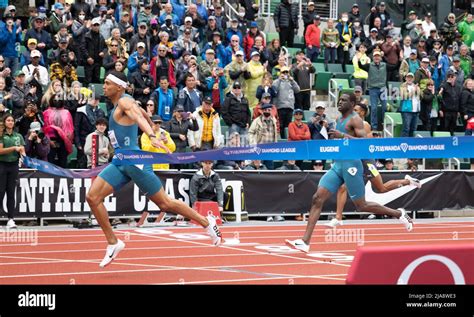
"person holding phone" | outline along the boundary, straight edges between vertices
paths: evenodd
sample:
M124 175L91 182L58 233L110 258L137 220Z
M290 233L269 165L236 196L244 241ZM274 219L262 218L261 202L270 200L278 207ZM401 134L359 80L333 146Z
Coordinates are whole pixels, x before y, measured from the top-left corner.
M197 131L199 127L197 122L193 115L188 112L185 112L183 106L177 105L173 111L173 116L171 120L164 123L163 128L170 133L172 139L176 146L176 152L182 153L186 152L186 147L188 146L188 142L187 135L189 130L193 131ZM174 168L180 168L180 165L174 165L178 167L171 167Z

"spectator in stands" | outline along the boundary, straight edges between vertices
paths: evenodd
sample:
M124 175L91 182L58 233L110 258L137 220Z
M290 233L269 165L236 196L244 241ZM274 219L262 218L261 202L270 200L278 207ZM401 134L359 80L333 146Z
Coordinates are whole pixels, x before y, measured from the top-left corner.
M206 42L213 42L214 38L214 37L218 32L220 36L219 40L221 40L223 36L223 31L217 24L216 19L214 16L210 16L208 20L208 23L204 30L204 35L205 33L204 40Z
M469 54L469 48L467 45L463 44L460 49L460 55L459 53L460 62L460 66L464 73L465 77L466 78L467 78L471 75L472 71L472 58ZM474 25L473 23L473 27L474 29Z
M441 84L441 70L438 66L438 59L434 56L430 56L429 60L430 62L428 69L430 71L431 77L435 84L435 87L436 91L438 90Z
M74 66L70 63L69 56L69 51L63 50L60 53L60 58L56 63L51 64L50 71L50 79L53 80L57 79L59 80L69 87L73 81L77 81L78 77ZM95 82L99 82L98 78Z
M336 61L337 48L339 47L340 43L338 30L334 26L334 19L328 19L327 24L327 28L324 29L322 33L321 41L325 47L324 62L327 68L328 63L335 63Z
M420 60L424 57L427 57L428 55L428 53L426 45L426 40L424 36L420 38L418 43L416 46L418 57Z
M77 17L81 12L85 12L88 19L91 18L91 6L83 0L76 0L72 6L71 5L71 10L70 10L73 17Z
M30 38L35 38L37 41L37 48L42 54L42 56L47 56L48 49L52 48L52 41L51 36L48 32L44 30L44 19L40 16L33 19L33 27L26 32L24 42L27 43Z
M387 81L399 81L398 72L400 65L400 55L401 49L397 41L393 41L392 35L387 34L386 39L386 43L382 44L381 49L384 53L384 59L386 63L387 67Z
M392 159L388 158L389 159L385 159L384 167L383 170L398 170L398 169L395 165L394 167L394 163Z
M260 44L259 52L261 56L265 47L263 40L265 38L264 34L258 29L258 27L257 22L253 21L250 24L248 33L245 36L243 40L243 45L246 59L249 60L252 58L250 56L253 50L252 49L258 36L262 39L262 44L261 42Z
M97 159L96 166L100 166L108 163L111 155L111 147L109 138L105 134L108 124L107 120L104 118L98 118L95 123L96 128L94 132L90 133L86 138L84 148L84 152L87 157L87 169L92 167L92 156L93 151L92 144L92 139L94 135L97 135ZM145 133L141 135L146 135Z
M157 110L156 113L161 117L163 121L167 122L167 121L171 120L172 116L172 111L174 107L174 94L173 90L169 88L169 82L167 77L162 76L159 81L159 86L152 94L150 100L154 102L157 106Z
M262 164L261 160L253 160L245 166L244 170L268 170L267 167L263 164Z
M430 35L432 30L437 30L436 26L432 21L432 16L431 12L427 12L425 16L425 20L422 23L422 25L424 32L425 37L428 38Z
M183 54L184 52L188 52L193 55L197 56L200 55L201 50L197 42L196 43L192 37L192 29L189 28L184 30L183 34L179 36L177 41L175 45L176 51L177 49L178 54Z
M87 136L95 131L96 121L100 118L106 118L105 113L98 106L100 96L94 95L91 90L88 89L83 91L85 92L84 96L87 100L87 104L83 106L78 108L74 120L74 143L77 149L77 162L78 168L86 168L87 166L88 160L87 160L84 148L86 141Z
M251 123L251 114L249 106L249 101L242 92L242 85L238 82L234 82L232 87L232 91L228 93L225 99L221 114L227 126L229 126L229 133L238 132L242 139L241 145L247 145L247 134L249 127Z
M141 42L140 41L137 45L137 50L133 53L130 56L127 63L127 67L129 72L129 76L138 69L138 62L142 59L148 59L149 61L149 55L146 55L146 47L145 43ZM153 67L153 62L152 65Z
M384 38L382 34L375 28L372 28L370 32L370 36L366 38L365 42L364 42L367 49L367 54L372 55L375 50L381 50L381 47L384 42Z
M153 16L152 13L151 2L145 2L143 8L143 9L138 15L138 24L145 22L149 27L150 23L150 22Z
M2 208L6 193L6 200L8 216L7 229L17 228L13 218L15 210L16 200L15 195L19 169L19 160L21 155L25 155L25 142L23 137L18 133L14 131L15 120L11 114L7 114L3 119L3 127L0 139L0 201L2 201Z
M350 23L354 24L355 20L362 21L363 19L363 18L360 13L359 5L356 3L355 3L352 5L351 12L348 13ZM363 27L363 23L361 23L362 28Z
M224 194L221 180L218 174L212 170L213 165L213 161L201 161L202 168L194 174L190 181L189 187L190 189L190 199L191 205L198 201L213 201L217 202L219 207L219 211L222 212L223 208L224 198Z
M90 31L85 35L85 46L87 51L85 58L86 62L85 67L85 84L87 85L91 83L100 83L100 68L102 65L102 60L105 55L104 51L106 47L104 38L102 36L99 32L100 18L94 18L92 21L92 27Z
M297 165L295 160L286 160L281 167L277 168L277 170L292 171L301 171L301 168L298 166ZM276 221L280 221L282 220L278 220Z
M127 61L127 59L123 53L126 53L124 52L122 47L122 54L119 53L119 47L120 43L116 40L112 38L110 41L102 62L102 66L104 67L105 71L105 78L111 71L115 70L115 65L116 61L121 61L121 63L125 65Z
M172 154L176 150L176 146L171 137L169 132L168 132L161 127L163 123L162 118L158 115L154 115L150 118L154 124L153 129L155 134L165 145ZM142 150L150 152L159 153L166 153L164 149L157 148L152 145L149 136L144 132L141 137L141 146ZM153 164L153 170L169 170L169 164Z
M145 107L147 108L145 109L148 116L149 117L151 117L157 114L157 107L155 102L154 99L151 99L147 101Z
M59 79L55 79L50 82L49 86L46 90L45 94L42 96L40 105L41 105L40 109L45 109L49 107L50 101L54 96L64 96L65 93L61 82Z
M454 53L454 49L452 45L448 45L446 49L446 54L442 55L442 56L439 60L439 66L441 70L441 80L444 81L446 77L446 75L449 69L453 64Z
M352 48L353 32L352 24L348 22L349 20L348 14L345 12L341 14L341 19L336 26L336 28L339 34L339 40L340 44L337 49L337 53L338 61L342 66L344 72L346 72L345 65L350 62L350 55L349 50Z
M72 151L72 143L74 139L74 127L73 120L69 111L64 108L65 102L62 96L57 96L49 100L49 107L43 112L45 124L43 130L50 140L50 151L48 155L48 161L63 168L67 168L67 157Z
M69 90L69 94L67 95L67 99L65 108L71 113L72 118L75 118L75 115L78 107L85 105L87 101L81 93L82 85L79 81L75 81L71 84L71 88Z
M312 23L305 27L305 41L307 49L306 53L307 57L311 60L312 63L315 63L320 54L321 44L321 30L319 26L320 24L320 16L314 14Z
M243 74L246 79L246 85L245 94L249 102L250 109L252 110L257 105L258 101L256 97L256 92L258 87L261 83L264 76L266 72L266 67L260 63L260 53L257 51L253 51L251 54L251 59L248 65L247 72Z
M168 32L162 31L159 34L160 41L158 46L155 46L152 51L152 56L156 56L159 45L165 46L167 48L167 52L166 56L171 59L179 58L178 57L178 53L176 50L175 43L170 41Z
M280 122L280 130L281 138L285 138L284 133L285 129L289 124L292 120L293 111L295 107L295 96L300 90L299 86L294 79L290 76L288 67L282 68L280 77L274 81L273 86L277 93L276 100L273 102L277 105Z
M359 19L357 19L351 23L353 23L353 32L352 47L350 50L350 54L352 58L355 53L356 49L361 43L365 43L367 37L365 33L365 31Z
M303 122L304 112L302 109L295 109L294 112L294 121L289 124L288 129L288 141L299 141L310 140L311 136L308 125L307 124Z
M85 11L80 11L73 22L71 27L73 39L71 48L74 52L78 62L81 66L85 61L86 52L85 45L85 36L92 26L92 22L87 17Z
M190 29L191 31L191 37L194 42L199 43L200 41L199 35L200 37L199 30L195 27L193 27L192 22L193 24L193 20L191 17L187 17L184 21L184 25L181 25L179 28L179 37L180 35L181 37L185 30Z
M134 34L130 40L129 52L134 52L138 50L138 45L139 43L143 43L145 45L144 50L144 54L149 57L153 56L151 51L152 49L150 41L150 37L147 32L148 32L148 27L146 23L143 22L139 24L138 32L135 35Z
M186 148L188 145L188 141L187 137L188 133L188 130L197 131L199 128L196 118L191 114L184 112L184 108L180 105L177 105L173 111L173 118L169 121L164 124L163 128L170 133L172 139L176 146L176 152L181 153L186 152Z
M209 67L211 69L214 67L211 65L215 64L220 67L225 67L225 63L227 59L227 54L224 45L222 44L220 32L217 31L213 33L213 38L212 42L209 42L204 45L201 56L203 60L200 64L201 71L204 77L209 77L210 73ZM209 65L206 68L205 64Z
M254 44L250 50L250 55L255 51L259 52L260 56L260 63L262 63L265 67L266 69L268 66L268 60L267 51L265 47L263 37L259 36L257 36L256 38L255 36Z
M280 33L280 37L281 45L284 46L292 47L294 42L294 38L299 26L298 25L298 3L287 0L281 0L281 2L276 8L274 14L274 20L277 32Z
M233 18L230 23L230 27L225 30L224 40L224 44L227 45L231 42L231 39L233 35L237 35L239 37L240 45L243 45L243 39L244 37L242 32L239 28L239 24L238 19L234 18Z
M324 170L324 161L322 160L314 160L312 163L313 170L320 171Z
M16 49L17 45L21 42L21 27L18 27L15 23L14 18L11 14L7 14L4 18L5 23L2 25L0 25L0 41L3 43L0 47L0 53L5 60L5 65L10 68L13 73L15 73L19 67L18 53Z
M174 64L172 59L167 56L168 49L165 45L161 44L158 47L158 55L154 57L151 61L150 66L150 73L153 80L154 85L158 84L159 78L163 77L167 77L169 79L169 83L172 88L176 87L176 79L174 71ZM144 46L141 44L139 44L139 48ZM144 48L140 48L141 51Z
M178 97L176 104L182 106L186 112L194 112L201 104L203 98L202 93L196 88L197 84L201 85L200 80L198 84L197 82L195 76L188 72L185 77L185 87L179 92Z
M288 57L282 54L281 54L278 59L278 64L273 67L272 72L272 78L275 79L279 78L279 77L281 74L281 69L284 67L288 67Z
M411 10L408 14L408 19L404 20L401 25L401 32L400 30L401 35L403 38L409 35L410 32L415 28L416 24L416 22L418 19L416 12L413 10Z
M422 122L424 131L430 131L433 137L433 132L437 129L439 113L439 97L436 93L435 83L432 79L428 79L426 88L422 91L421 100L420 119Z
M40 122L35 121L30 124L29 130L25 138L25 151L27 156L41 160L48 161L48 154L50 150L50 140L41 129L41 125Z
M456 77L456 84L460 87L462 87L464 84L465 75L463 70L462 70L459 56L454 56L453 59L453 65L449 68L455 71Z
M412 49L410 56L408 59L404 59L401 63L401 65L399 71L400 80L404 80L402 79L405 78L408 73L410 73L414 74L420 67L420 62L417 58L417 51L416 49Z
M304 30L303 35L306 39L307 30L309 26L313 24L314 20L314 19L317 15L317 13L315 10L315 5L313 1L309 1L307 5L306 10L303 14L302 18L303 16ZM308 46L308 42L306 40L306 46Z
M30 100L27 100L25 104L25 108L24 112L22 116L16 120L16 126L19 133L24 137L26 137L30 129L30 125L34 122L38 122L42 127L44 124L44 119L41 111L38 111L37 105Z
M205 18L198 11L197 5L193 3L188 6L188 9L186 13L185 12L185 17L189 17L192 18L192 26L198 29L200 34L200 42L203 38L203 30L206 24L207 16L207 14Z
M368 72L368 88L370 97L371 117L371 124L373 130L378 130L379 126L377 116L377 106L380 100L382 107L382 118L384 118L384 114L386 110L387 99L386 96L386 87L387 71L386 64L382 60L380 51L375 51L373 54L373 62L369 64L363 65L359 59L359 67L364 70Z
M441 85L438 95L441 96L441 106L440 117L444 118L444 126L453 136L457 125L457 120L460 111L459 106L462 89L462 86L459 86L456 82L456 74L454 70L449 70L447 74L447 78L445 82Z
M272 114L273 108L274 106L268 103L265 103L260 106L262 114L252 121L249 131L249 144L253 146L259 144L272 143L277 142L278 138L278 133L277 122L276 118ZM266 165L269 169L273 169L273 161L265 161Z
M254 120L263 114L263 112L262 105L267 104L272 104L271 115L274 119L275 118L277 126L277 133L281 132L280 131L278 114L278 110L276 106L272 103L272 95L268 92L264 92L261 97L259 104L253 109L252 120Z
M132 5L130 0L125 0L120 4L118 5L115 10L115 20L119 20L122 13L123 12L128 11L130 14L131 21L129 22L135 27L139 26L138 25L138 9L136 5Z
M129 58L129 54L127 52L127 44L128 46L126 39L122 38L119 28L114 28L111 32L111 37L106 39L105 43L110 51L111 47L111 43L114 41L118 43L117 50L115 53L118 56L125 59L125 60Z
M33 38L32 38L28 40L27 46L25 51L21 53L20 58L20 67L22 67L31 63L31 53L32 51L37 49L37 40ZM45 62L43 56L42 56L39 62L40 65L44 66Z
M317 104L316 111L313 115L308 121L308 126L312 140L325 140L329 138L327 132L329 129L329 125L327 117L325 113L325 106L322 104ZM324 126L324 131L323 129Z
M217 161L216 165L217 169L228 170L241 170L243 167L243 161L221 160ZM240 145L240 135L236 132L235 132L230 135L229 134L228 140L226 146L229 147L239 147Z
M310 77L315 73L315 69L311 62L309 58L305 57L304 51L300 51L296 53L296 63L292 65L292 72L296 82L300 88L300 90L295 96L295 104L304 110L309 110L311 105L311 86Z
M216 19L217 25L217 26L223 30L226 30L227 28L228 20L227 16L223 13L223 9L221 4L217 2L217 3L214 4L214 10L215 8L214 15ZM224 38L224 43L225 41L225 36Z
M206 78L207 85L207 89L208 93L212 100L212 104L213 108L217 113L221 113L221 108L224 102L225 96L225 90L228 86L223 69L219 67L213 69L210 76Z
M379 18L381 22L380 27L383 29L389 25L389 21L391 20L391 16L390 15L385 9L386 9L385 2L380 2L380 4L371 8L371 13L369 19L369 29L376 27L376 19Z
M139 70L133 73L131 77L130 84L134 87L133 97L137 100L143 105L149 100L155 86L154 81L150 73L150 67L149 63L147 59L143 59L139 61Z
M354 56L352 61L354 66L354 73L353 73L355 85L357 86L361 86L362 87L362 91L365 92L367 88L367 86L368 72L364 70L359 67L359 60L363 66L371 63L371 60L366 54L367 49L365 44L361 43L358 48L357 52Z
M217 149L222 145L220 118L218 113L213 108L212 97L205 97L201 107L197 108L194 112L193 115L196 119L199 129L196 131L188 131L188 141L189 145L193 151L201 151Z
M235 59L229 64L224 69L227 77L228 87L230 88L236 81L240 83L242 88L242 91L246 91L245 79L250 77L248 64L244 60L244 51L239 51L235 53Z
M428 53L431 56L435 54L432 52L435 46L435 43L439 45L436 48L436 53L437 53L441 52L442 48L440 40L440 38L437 33L437 30L431 30L430 33L429 37L427 37L426 42L426 49Z
M427 83L431 78L431 73L428 67L430 62L428 57L424 57L421 62L420 68L415 72L414 77L414 83L418 85L422 91L426 88L427 84Z
M461 94L460 106L460 110L463 121L466 124L468 120L472 119L474 116L474 79L467 79L465 83L464 88ZM472 135L473 130L466 128L465 135Z
M1 111L0 118L0 122L2 121L3 117L7 112L11 112L11 109L13 109L12 98L12 93L6 90L6 82L5 78L0 76L0 105Z
M61 51L65 50L68 51L69 62L72 66L77 67L77 60L75 55L74 52L68 49L69 45L69 43L67 39L66 38L62 38L58 40L58 46L56 49L52 50L48 57L48 64L50 65L60 60L60 57Z
M45 67L40 65L39 63L41 59L41 53L37 50L33 50L31 53L31 64L26 64L28 65L23 66L22 70L25 74L25 83L37 87L37 91L41 94L46 88L49 83L49 78L48 71Z
M174 13L173 12L173 6L172 4L168 2L163 6L164 12L160 15L159 19L159 23L160 25L165 24L167 16L171 16L173 24L178 26L181 25L181 22L179 17Z
M243 48L241 47L239 38L237 35L233 35L229 44L225 49L226 53L226 59L224 67L231 63L235 58L235 54L239 51L243 52ZM269 53L267 50L267 55L269 55Z
M402 137L413 137L417 127L417 123L418 115L420 111L420 101L419 97L421 94L420 87L414 81L414 74L409 72L406 76L405 81L400 88L400 93L401 105L400 110L402 114L402 120L403 124L402 131Z
M463 41L466 46L467 44L467 47L472 47L472 44L474 40L474 23L473 14L467 14L465 18L458 24L457 30L462 36Z
M257 88L256 96L259 101L262 102L262 96L266 93L270 94L270 99L271 100L266 103L271 103L273 102L273 98L276 97L277 93L273 87L273 80L271 75L267 72L264 76L262 80L262 83Z
M440 30L440 35L442 38L446 47L453 44L455 40L455 34L457 30L456 19L455 14L450 12L444 22L440 27L439 32Z
M24 107L26 103L26 100L30 100L36 103L38 99L37 95L37 89L35 86L31 86L25 83L25 75L22 70L18 70L15 74L15 82L10 92L11 92L12 106L13 104L12 113L14 118L17 119L22 115L24 111Z
M411 37L413 45L417 45L419 41L424 35L424 31L422 25L423 22L420 20L416 20L415 22L416 26L410 31L409 36Z

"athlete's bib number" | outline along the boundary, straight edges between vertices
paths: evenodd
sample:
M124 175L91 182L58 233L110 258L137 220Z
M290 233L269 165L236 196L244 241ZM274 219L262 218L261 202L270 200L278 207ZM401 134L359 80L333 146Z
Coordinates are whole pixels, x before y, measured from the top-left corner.
M117 140L115 133L113 130L110 130L108 133L111 144L112 145L114 149L116 149L120 147Z

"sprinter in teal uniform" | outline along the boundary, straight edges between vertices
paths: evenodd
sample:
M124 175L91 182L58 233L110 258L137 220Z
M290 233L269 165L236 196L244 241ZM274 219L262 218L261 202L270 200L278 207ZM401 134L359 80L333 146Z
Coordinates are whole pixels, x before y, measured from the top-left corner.
M317 191L313 196L311 209L305 233L303 239L291 240L286 240L287 244L294 248L309 253L311 237L325 201L332 195L336 193L341 185L345 183L350 197L357 209L357 210L367 212L386 215L398 218L408 231L411 231L413 227L412 221L404 209L395 210L373 202L367 202L365 199L365 185L363 175L363 166L361 160L339 160L334 163L332 168L322 177L319 183ZM354 94L344 94L339 98L338 109L341 113L341 117L337 119L336 129L328 132L336 138L364 138L366 135L362 119L354 111L354 107L356 102L356 98Z
M219 245L221 241L221 234L213 216L204 217L179 200L171 199L163 190L160 179L154 173L151 165L133 165L129 166L109 164L98 176L94 181L86 197L91 209L103 231L109 244L104 258L99 267L104 267L112 261L125 246L124 242L116 238L109 221L108 214L103 202L106 197L119 189L130 181L134 181L141 190L163 211L169 211L180 214L187 218L194 220L203 226L211 237L214 245ZM148 135L154 147L165 149L169 153L165 145L154 135L153 124L144 110L138 106L134 99L124 93L128 85L126 77L121 73L113 71L106 77L104 85L104 95L110 98L114 106L109 118L109 137L116 151L121 150L139 150L138 143L138 128Z

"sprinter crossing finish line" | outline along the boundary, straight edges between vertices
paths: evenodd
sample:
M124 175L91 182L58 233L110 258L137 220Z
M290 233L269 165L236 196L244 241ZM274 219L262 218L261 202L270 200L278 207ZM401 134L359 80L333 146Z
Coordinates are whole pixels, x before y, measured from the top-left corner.
M222 238L214 217L204 217L179 200L171 199L164 191L160 179L154 174L151 164L141 164L122 166L118 166L113 163L103 169L93 183L86 197L87 201L107 240L108 246L100 267L104 267L111 263L116 256L125 248L125 243L117 238L110 224L108 214L103 202L106 197L121 188L130 181L134 181L141 190L163 211L171 211L182 215L198 223L206 229L211 238L214 245L220 245ZM165 145L153 134L152 123L143 109L139 107L133 98L124 92L128 85L124 74L113 71L106 77L104 85L104 95L109 97L114 106L110 114L109 123L109 136L114 149L133 150L139 150L137 142L138 127L150 137L153 146L164 149L169 153Z

